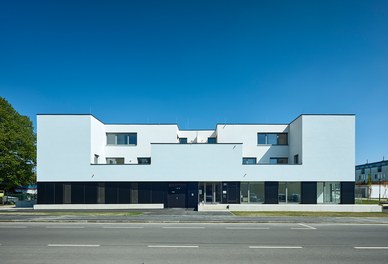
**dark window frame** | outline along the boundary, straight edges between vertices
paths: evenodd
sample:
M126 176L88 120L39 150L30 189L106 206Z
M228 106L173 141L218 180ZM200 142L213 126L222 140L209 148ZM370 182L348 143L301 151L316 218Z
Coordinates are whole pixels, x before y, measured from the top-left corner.
M107 143L107 145L112 146L136 146L137 144L137 133L135 132L126 132L121 133L109 132L110 133L106 133ZM119 143L119 136L123 136L121 135L125 135L127 136L125 140L124 138L125 143ZM109 136L111 136L114 135L114 143L109 143Z
M151 165L151 157L138 157L137 160L138 160L138 164L141 165ZM145 161L147 162L144 162Z
M185 138L179 138L179 144L187 144L187 137Z
M260 145L274 145L287 146L288 144L288 133L264 133L258 132L257 135L257 144ZM270 140L272 135L276 135L276 143L269 143ZM279 138L283 136L285 136L285 143L280 143L282 140Z
M270 157L270 163L268 164L279 165L285 165L289 164L288 157ZM283 163L284 162L279 163L279 160L284 160L287 162ZM271 163L271 160L276 160L276 163Z
M299 164L299 154L295 154L294 157L294 164Z
M217 144L217 137L208 137L207 143L210 144Z
M125 164L125 158L123 157L106 157L106 164L111 165L121 165ZM108 159L116 160L116 163L108 163ZM123 163L117 163L118 160L122 161L120 160L122 160Z
M243 157L242 160L242 164L245 165L253 165L257 164L257 158L255 157ZM254 163L249 163L248 161L250 160L254 160Z

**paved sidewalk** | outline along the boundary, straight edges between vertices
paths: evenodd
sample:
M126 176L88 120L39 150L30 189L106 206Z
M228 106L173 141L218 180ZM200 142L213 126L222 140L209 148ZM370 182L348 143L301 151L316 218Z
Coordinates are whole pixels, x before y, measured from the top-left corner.
M371 224L388 224L388 217L320 217L310 216L306 217L296 216L272 216L246 217L236 216L229 212L200 212L183 209L142 210L129 210L81 211L52 211L25 209L2 208L0 211L0 222L72 222L131 223L318 223Z

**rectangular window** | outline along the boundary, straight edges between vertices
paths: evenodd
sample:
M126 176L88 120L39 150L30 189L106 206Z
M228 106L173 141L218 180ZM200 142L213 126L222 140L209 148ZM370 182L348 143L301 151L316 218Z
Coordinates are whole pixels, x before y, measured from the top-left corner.
M107 134L107 144L110 145L115 145L116 143L116 134L109 134L111 133Z
M270 158L270 164L288 164L288 158L283 158L284 157L280 158Z
M215 137L209 137L208 140L208 144L213 144L217 143L217 138Z
M151 158L149 157L145 157L147 158L137 158L138 160L138 164L147 165L151 164Z
M279 183L278 194L278 199L279 203L300 203L301 199L301 186L300 182L281 182Z
M365 174L365 169L363 167L361 170L361 174Z
M382 172L382 166L378 166L377 171L378 172Z
M107 133L107 145L137 145L137 133Z
M267 140L266 144L276 145L277 143L277 134L266 134Z
M288 134L286 133L258 133L258 144L261 145L288 145Z
M266 144L266 134L258 133L258 144Z
M187 144L187 138L179 138L179 143L182 144Z
M257 163L257 159L255 157L253 158L248 158L246 157L242 159L242 164L255 164Z
M94 154L94 164L98 164L99 156L100 155Z
M294 156L294 164L299 164L299 155L297 154L295 155Z
M119 164L124 164L124 158L106 158L107 165L108 164L116 165Z

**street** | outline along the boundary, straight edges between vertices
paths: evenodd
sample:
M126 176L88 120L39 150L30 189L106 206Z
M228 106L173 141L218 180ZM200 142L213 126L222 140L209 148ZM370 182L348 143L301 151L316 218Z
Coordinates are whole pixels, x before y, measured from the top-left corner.
M222 223L212 224L194 223L190 224L176 223L156 223L152 224L138 223L84 223L0 223L0 252L2 264L47 263L163 263L385 263L388 257L388 225L382 224L362 224L286 223L234 224Z

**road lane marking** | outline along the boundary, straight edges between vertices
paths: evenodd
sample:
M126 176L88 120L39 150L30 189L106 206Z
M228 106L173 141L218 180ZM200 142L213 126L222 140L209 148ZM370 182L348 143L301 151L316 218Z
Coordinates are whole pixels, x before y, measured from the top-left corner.
M114 226L103 226L103 228L110 229L142 229L145 227L135 227L137 226L133 227L130 227L126 226L128 227Z
M80 229L85 228L84 226L46 226L47 229Z
M232 230L267 230L270 228L262 227L225 227L225 229Z
M301 249L304 247L298 246L249 246L250 249Z
M11 228L15 229L22 228L27 228L27 226L0 226L0 228L5 228L6 229L10 228L11 230Z
M171 226L173 227L163 227L161 228L168 229L205 229L205 227L195 227L197 226L189 227L185 227L181 226L183 227L175 226Z
M92 244L49 244L46 246L51 247L100 247L100 245Z
M200 246L194 245L149 245L146 247L151 248L197 248Z
M387 250L388 248L388 247L353 247L356 249L364 249L369 250L367 249L380 250Z
M297 230L316 230L317 228L304 224L299 223L298 225L303 226L303 227L296 228L292 228L290 229Z

